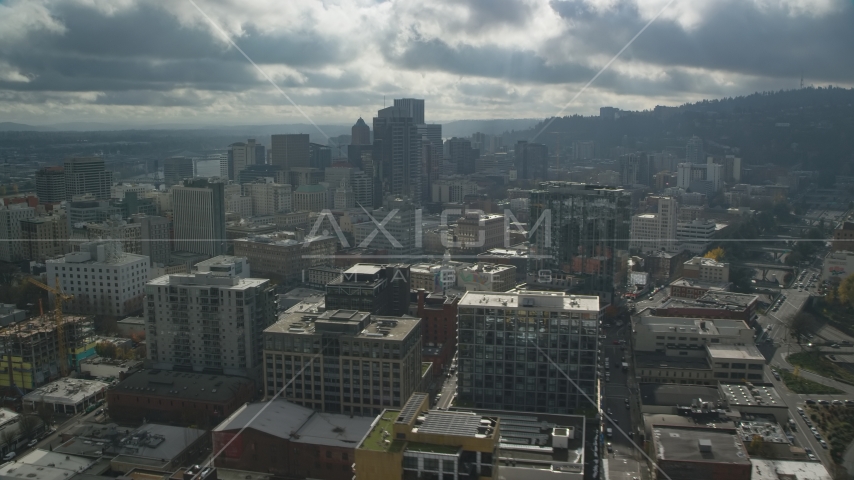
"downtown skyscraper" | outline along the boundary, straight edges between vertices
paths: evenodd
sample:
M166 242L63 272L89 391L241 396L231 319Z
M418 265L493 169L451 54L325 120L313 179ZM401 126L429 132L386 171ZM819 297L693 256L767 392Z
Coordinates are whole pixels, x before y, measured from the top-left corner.
M375 206L379 205L384 197L389 194L406 196L419 203L421 197L421 186L422 174L421 155L422 141L417 128L417 123L408 110L396 106L381 109L373 120L374 137L373 160L377 167L376 177L379 182L379 188L375 197Z

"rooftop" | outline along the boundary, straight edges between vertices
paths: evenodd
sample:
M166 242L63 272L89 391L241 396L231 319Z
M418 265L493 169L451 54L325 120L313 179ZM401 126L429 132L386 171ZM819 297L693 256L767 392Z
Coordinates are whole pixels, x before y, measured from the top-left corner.
M181 285L215 286L221 288L241 290L258 287L270 280L261 278L243 278L236 276L225 276L210 272L196 272L194 273L182 273L165 275L149 281L146 285L148 287Z
M741 406L763 406L767 407L772 406L787 408L775 388L771 385L755 385L751 383L741 384L722 384L718 387L724 397L726 402L730 407Z
M725 291L729 288L730 284L729 282L716 282L693 279L680 278L670 283L669 287L684 287L703 288L713 290Z
M283 314L276 323L266 328L264 333L280 333L310 335L318 335L322 333L332 333L345 334L350 336L386 340L401 340L410 334L420 323L420 319L408 316L394 317L374 316L367 312L361 312L350 310L334 310L321 313L295 312Z
M720 403L722 400L721 395L717 387L709 386L702 386L648 383L641 383L639 387L643 405L658 406L689 406L699 399L705 402L711 402Z
M752 345L727 345L717 344L715 345L706 345L709 355L712 360L730 360L739 361L750 360L765 363L765 357L761 354L756 346Z
M647 368L662 368L689 369L712 370L706 358L702 357L677 356L669 356L659 353L635 352L635 359L636 367Z
M277 232L255 235L244 238L238 238L233 240L235 243L240 242L245 242L260 243L284 247L302 245L306 243L310 243L316 241L331 239L337 239L331 236L325 236L321 235L315 236L306 236L302 239L297 239L297 235L293 232L287 231L277 231Z
M393 431L392 427L401 412L397 410L385 410L382 414L375 419L369 432L364 438L357 448L375 451L390 452L399 452L405 442L391 438Z
M525 292L465 292L459 303L459 307L482 307L489 306L501 308L532 308L556 311L574 311L599 312L599 298L595 296L567 295L561 292L533 291Z
M86 380L68 377L64 377L30 392L24 396L24 402L42 402L58 404L73 405L79 404L86 398L94 395L100 391L106 390L108 386L107 383L95 380Z
M668 333L667 332L687 334L718 336L738 336L740 332L750 329L743 320L719 319L702 319L679 317L666 317L654 315L652 309L645 309L636 317L640 324L644 325L652 332Z
M789 444L786 433L783 429L773 418L767 419L758 418L751 420L743 420L737 423L737 429L744 443L749 444L756 435L760 436L764 442L779 443Z
M244 377L206 374L188 372L164 371L153 369L137 371L110 389L116 392L152 396L168 397L178 399L203 400L213 402L222 402L231 399L236 391L240 390L245 384L252 384L252 380Z
M751 459L752 469L751 476L751 480L831 480L831 476L821 462L809 462L778 460Z
M735 430L719 428L681 427L653 425L653 441L656 457L660 460L695 462L749 464L746 451Z

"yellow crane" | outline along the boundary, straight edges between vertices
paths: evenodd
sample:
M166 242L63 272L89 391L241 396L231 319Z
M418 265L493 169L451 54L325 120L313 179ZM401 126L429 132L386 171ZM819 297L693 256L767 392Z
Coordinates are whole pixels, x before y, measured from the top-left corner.
M54 311L58 345L59 368L62 376L67 376L69 372L67 348L65 340L65 332L63 327L64 319L62 311L62 304L66 301L72 300L75 296L64 293L59 286L59 278L57 275L56 282L57 288L52 287L28 276L28 281L42 289L54 294L54 300L55 306Z

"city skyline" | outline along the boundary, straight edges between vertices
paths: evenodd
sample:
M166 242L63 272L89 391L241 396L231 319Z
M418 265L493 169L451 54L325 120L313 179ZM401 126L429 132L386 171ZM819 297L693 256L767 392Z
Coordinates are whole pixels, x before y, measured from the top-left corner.
M265 80L265 74L315 122L349 124L400 97L424 98L429 105L425 116L433 122L478 118L546 118L557 114L607 62L668 3L664 0L567 1L550 4L520 0L451 2L415 7L395 2L376 4L346 1L325 5L290 1L286 7L260 0L241 5L181 2L109 4L44 0L35 2L11 1L2 5L0 64L1 120L39 125L66 122L121 122L130 125L170 124L211 125L305 122L305 117ZM850 2L823 0L791 0L775 4L756 2L673 2L628 49L564 113L593 115L604 104L632 110L795 87L804 79L805 84L850 86L851 64L831 60L845 57L845 46L854 43L850 29L854 8ZM263 75L226 42L211 22L230 36L263 71Z

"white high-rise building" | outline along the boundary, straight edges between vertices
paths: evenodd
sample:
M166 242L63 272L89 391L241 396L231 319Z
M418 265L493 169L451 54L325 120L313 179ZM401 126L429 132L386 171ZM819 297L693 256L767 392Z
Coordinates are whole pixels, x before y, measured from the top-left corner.
M684 163L679 164L677 168L677 187L694 192L710 195L721 190L723 186L724 177L723 179L724 166L710 162L704 164Z
M687 143L686 148L686 162L691 163L700 164L705 162L705 158L703 146L703 141L698 136L694 135Z
M243 278L233 270L215 271L208 271L186 274L164 275L145 284L145 314L147 329L147 354L153 368L166 369L181 368L232 375L250 376L259 381L262 362L262 331L275 321L274 291L268 279Z
M211 182L205 179L195 179L191 181L185 181L184 186L177 186L172 188L173 220L175 243L175 250L186 251L213 256L224 253L226 248L225 239L225 195L224 184L220 182Z
M66 254L62 257L46 261L48 285L61 288L64 292L75 297L63 305L64 312L93 315L123 316L140 311L142 307L143 287L148 280L149 260L146 256L122 252L120 241L114 240L82 243L79 251Z
M9 262L17 262L25 259L24 254L25 250L22 241L22 233L21 220L23 220L35 217L35 209L24 204L14 204L0 207L0 261Z
M678 204L675 198L669 197L658 197L658 213L636 215L632 217L631 230L631 241L630 245L632 250L644 253L659 251L673 252L676 248L678 213Z
M714 237L716 229L715 221L698 219L691 222L680 222L677 226L677 238L684 249L694 254L702 254L706 252L711 241Z

